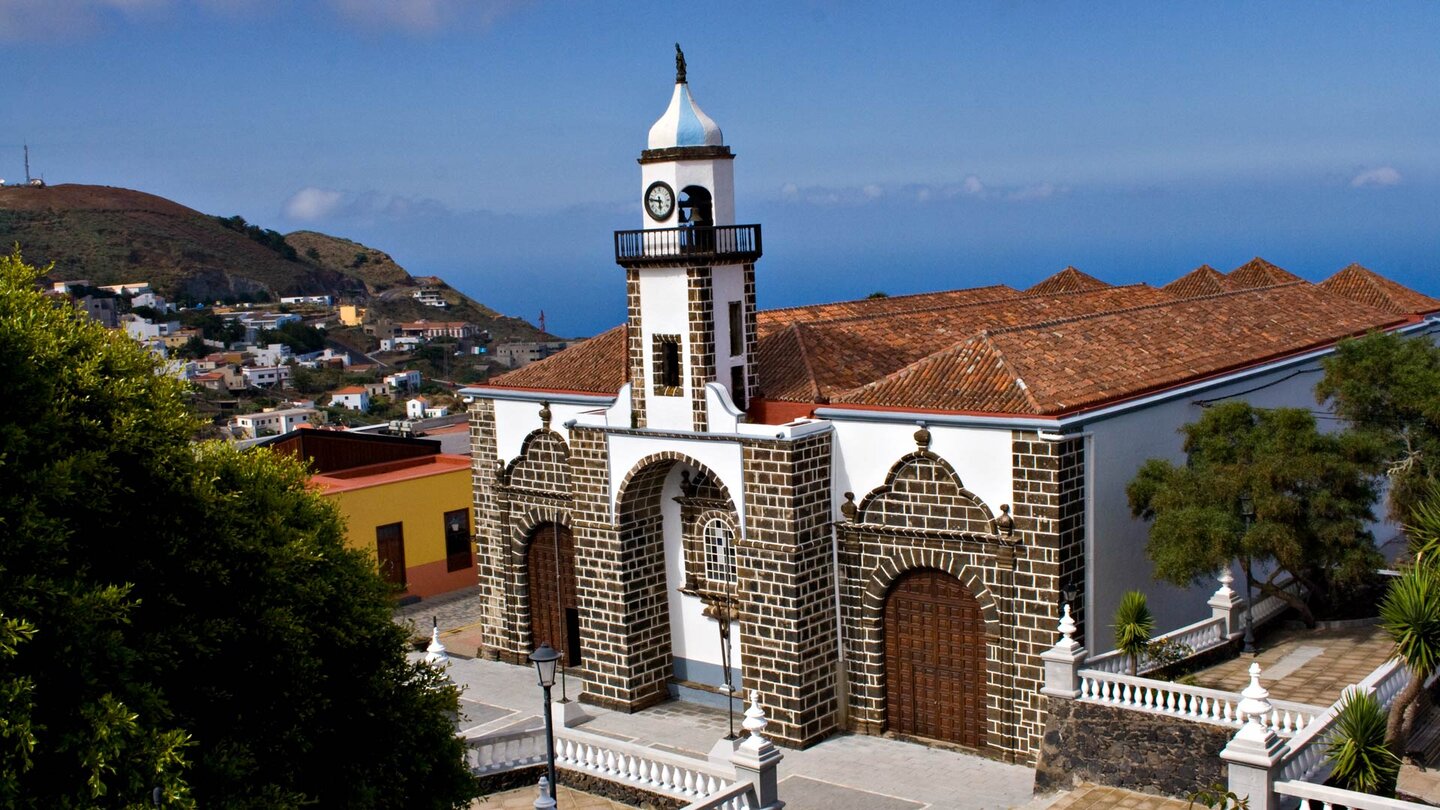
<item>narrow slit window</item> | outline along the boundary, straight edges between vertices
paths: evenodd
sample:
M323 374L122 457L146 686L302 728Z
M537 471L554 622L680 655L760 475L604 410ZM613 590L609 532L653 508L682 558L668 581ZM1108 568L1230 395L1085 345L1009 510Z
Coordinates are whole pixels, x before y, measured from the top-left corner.
M653 353L655 394L663 396L679 396L683 393L682 380L681 339L679 335L655 335L652 348Z
M742 311L742 303L738 301L731 301L728 306L729 342L730 357L740 356L744 350L744 335Z

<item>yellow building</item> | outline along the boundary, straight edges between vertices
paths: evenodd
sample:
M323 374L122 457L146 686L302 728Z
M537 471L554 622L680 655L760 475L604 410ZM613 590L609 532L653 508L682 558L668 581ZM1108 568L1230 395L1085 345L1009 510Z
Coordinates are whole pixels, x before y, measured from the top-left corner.
M344 326L350 327L362 325L365 313L365 309L356 305L341 305L339 308L339 317L340 323Z
M307 429L302 429L267 443L273 450L307 458L316 471L311 482L337 504L346 522L348 545L374 554L383 576L403 589L403 596L428 597L477 584L472 537L471 503L473 499L469 456L440 454L438 441Z

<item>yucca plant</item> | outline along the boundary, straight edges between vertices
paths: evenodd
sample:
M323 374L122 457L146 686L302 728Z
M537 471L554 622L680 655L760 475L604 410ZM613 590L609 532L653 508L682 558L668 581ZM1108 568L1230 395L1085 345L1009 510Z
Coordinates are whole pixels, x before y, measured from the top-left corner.
M1440 484L1431 481L1424 489L1423 497L1410 510L1404 528L1409 538L1410 548L1416 565L1423 565L1432 569L1440 566Z
M1154 628L1154 619L1148 607L1146 597L1142 592L1132 590L1123 594L1115 615L1114 627L1116 648L1127 656L1129 674L1136 675L1141 656L1147 651Z
M1347 692L1335 721L1334 734L1327 748L1327 758L1333 763L1332 778L1339 788L1393 798L1401 760L1386 744L1387 719L1385 710L1373 694L1353 690Z
M1400 753L1410 733L1414 717L1408 711L1422 692L1424 682L1440 665L1440 575L1429 566L1413 565L1392 581L1380 607L1381 624L1395 643L1396 651L1413 673L1411 679L1392 704L1386 730L1386 739L1393 753Z

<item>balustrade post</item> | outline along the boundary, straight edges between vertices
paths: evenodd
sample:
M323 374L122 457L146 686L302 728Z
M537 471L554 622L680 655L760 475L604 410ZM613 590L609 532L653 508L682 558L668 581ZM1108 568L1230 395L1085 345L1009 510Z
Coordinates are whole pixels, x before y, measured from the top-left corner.
M1212 619L1224 619L1224 632L1227 638L1237 637L1243 632L1244 600L1231 586L1235 578L1227 566L1218 576L1220 586L1207 603L1212 609Z
M1253 662L1249 669L1250 683L1243 692L1238 709L1246 723L1219 754L1228 765L1228 789L1243 798L1248 797L1249 810L1279 810L1279 798L1273 790L1286 746L1265 720L1273 709L1269 699L1269 693L1259 682L1260 666Z
M786 804L778 798L778 765L784 756L775 745L763 737L761 733L767 724L767 719L758 706L756 692L752 691L750 705L745 712L745 719L741 726L750 734L736 750L731 762L735 768L737 781L749 781L755 788L758 804L754 810L781 810Z
M1062 610L1062 616L1058 627L1061 637L1052 648L1039 655L1044 662L1045 678L1042 694L1057 698L1074 699L1080 696L1079 671L1087 657L1086 649L1072 638L1077 629L1070 612L1069 604L1065 604Z

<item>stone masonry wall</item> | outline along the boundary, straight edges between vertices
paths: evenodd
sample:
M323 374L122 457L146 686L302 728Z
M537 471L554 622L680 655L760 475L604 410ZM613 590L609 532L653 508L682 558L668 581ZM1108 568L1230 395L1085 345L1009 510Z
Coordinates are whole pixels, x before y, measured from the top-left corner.
M712 275L711 268L702 266L687 268L688 333L689 353L688 361L691 393L692 430L705 432L708 422L705 384L716 379L716 356Z
M757 690L771 720L768 735L787 745L804 746L820 740L835 728L838 703L835 663L837 653L829 514L830 434L824 433L791 441L745 441L743 452L746 539L737 546L741 601L742 665L744 688Z
M491 400L477 399L470 406L469 415L477 572L482 613L484 654L492 659L500 657L493 640L504 637L505 592L499 557L503 550L499 517L496 507L493 483L499 467L494 404Z
M1166 716L1062 699L1051 699L1043 742L1036 768L1035 790L1037 794L1071 788L1083 781L1181 798L1196 790L1226 781L1226 767L1218 755L1233 735L1233 729Z

